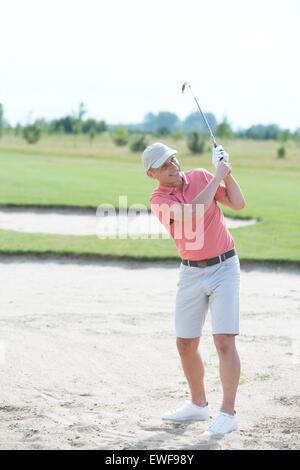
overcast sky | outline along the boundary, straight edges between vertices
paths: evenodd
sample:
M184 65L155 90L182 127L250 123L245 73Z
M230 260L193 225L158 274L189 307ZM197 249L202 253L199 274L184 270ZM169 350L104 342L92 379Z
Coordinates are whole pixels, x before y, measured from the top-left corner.
M180 94L183 81L189 81L204 111L212 111L219 121L226 115L234 128L244 128L256 123L276 123L285 128L295 129L300 126L300 79L299 40L300 4L299 0L110 0L0 0L0 39L1 43L0 100L4 106L6 119L13 125L19 121L25 123L39 117L58 118L77 110L79 103L84 102L89 116L112 123L136 123L142 121L146 112L173 111L182 119L195 110L195 104L190 93Z

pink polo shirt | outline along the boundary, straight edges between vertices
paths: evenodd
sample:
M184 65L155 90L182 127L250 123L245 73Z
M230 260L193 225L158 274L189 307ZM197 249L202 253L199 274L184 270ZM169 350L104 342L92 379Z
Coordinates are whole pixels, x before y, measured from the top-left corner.
M156 215L175 241L179 254L182 259L196 260L201 260L215 257L233 248L234 246L234 241L226 226L225 218L217 203L223 198L226 193L226 189L224 185L220 183L212 202L202 218L197 222L186 222L170 220L168 214L171 206L177 203L189 204L205 187L214 176L202 167L184 172L181 172L183 180L183 186L181 191L178 187L164 186L160 184L153 192L149 200L151 209Z

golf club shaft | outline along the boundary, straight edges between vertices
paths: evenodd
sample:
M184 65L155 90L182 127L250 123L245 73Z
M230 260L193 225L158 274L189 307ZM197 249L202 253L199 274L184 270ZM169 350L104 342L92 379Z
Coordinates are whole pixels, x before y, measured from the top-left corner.
M189 83L186 84L189 86L189 87L193 97L201 114L206 125L211 139L214 145L214 147L217 147L217 144L211 129L207 120L203 112L202 111L200 106L195 95L194 94L191 87Z

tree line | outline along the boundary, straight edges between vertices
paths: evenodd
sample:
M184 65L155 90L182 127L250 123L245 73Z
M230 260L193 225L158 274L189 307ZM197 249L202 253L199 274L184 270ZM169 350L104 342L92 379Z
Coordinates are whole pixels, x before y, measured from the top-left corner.
M84 103L80 103L78 111L70 115L48 121L44 118L36 119L33 123L23 126L18 122L13 128L4 118L4 111L3 106L0 102L0 138L4 132L22 136L30 143L38 142L42 134L73 134L75 143L78 134L87 134L92 142L95 136L104 132L109 132L117 145L126 145L131 134L137 134L135 147L139 150L144 145L146 133L157 137L170 136L176 139L186 138L190 145L201 150L204 141L207 137L207 130L199 112L194 112L188 115L182 122L175 113L164 111L156 113L147 113L142 123L123 125L109 125L103 120L99 121L93 118L84 119L86 112ZM239 138L262 140L277 140L283 142L294 139L300 142L300 126L294 133L287 129L281 129L277 124L262 125L264 124L253 125L247 129L240 129L235 132L226 117L219 124L213 113L209 112L205 115L216 137L228 139Z

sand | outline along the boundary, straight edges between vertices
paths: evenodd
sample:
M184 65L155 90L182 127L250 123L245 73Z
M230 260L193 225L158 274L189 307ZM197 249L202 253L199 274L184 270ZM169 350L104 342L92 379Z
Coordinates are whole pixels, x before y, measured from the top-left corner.
M0 449L217 449L299 449L300 405L299 368L300 358L299 335L300 292L300 270L289 268L276 268L241 265L241 334L236 340L242 363L242 371L236 406L239 419L239 429L229 435L212 438L203 437L202 433L208 424L204 422L173 423L161 421L161 416L165 411L177 408L189 399L189 392L176 349L173 324L173 312L178 276L179 263L147 263L110 261L96 262L49 259L44 260L28 257L1 257L0 262L0 376L1 384L0 407ZM211 335L210 315L208 316L200 346L206 369L206 391L213 415L218 411L221 400L221 389L218 373L218 362Z
M126 235L131 236L139 234L146 234L153 235L164 234L164 237L171 238L171 236L153 213L141 210L141 214L137 216L133 206L126 215L121 215L113 207L109 215L105 213L104 209L100 210L96 217L96 211L88 208L57 208L33 207L29 208L25 207L0 207L0 228L6 230L11 230L26 233L39 233L83 236L96 235L103 237L109 237L117 235ZM245 227L259 223L257 219L242 219L225 217L226 225L228 229L232 228Z

